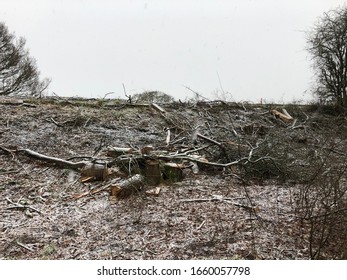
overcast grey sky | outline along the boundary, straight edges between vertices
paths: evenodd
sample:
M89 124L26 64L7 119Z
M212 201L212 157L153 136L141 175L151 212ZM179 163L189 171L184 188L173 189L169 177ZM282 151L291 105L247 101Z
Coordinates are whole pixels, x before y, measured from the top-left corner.
M192 93L183 86L187 86L207 97L213 99L217 98L215 92L223 90L230 93L234 100L259 102L261 98L269 102L286 102L312 98L307 92L312 84L312 73L308 54L305 50L305 33L324 12L345 4L346 0L167 0L21 0L0 0L0 18L16 35L25 37L30 53L36 60L43 77L49 77L53 80L48 90L62 96L102 97L109 92L115 92L114 97L123 97L123 82L129 95L147 90L159 90L179 98L191 97Z

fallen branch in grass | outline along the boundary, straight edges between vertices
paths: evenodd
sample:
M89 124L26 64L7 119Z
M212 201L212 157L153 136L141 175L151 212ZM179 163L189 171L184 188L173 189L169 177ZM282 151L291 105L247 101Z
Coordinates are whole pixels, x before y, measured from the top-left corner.
M223 202L234 205L235 206L243 208L247 210L256 211L257 209L256 207L242 204L233 202L232 200L234 199L225 197L217 195L216 195L211 198L207 198L189 199L182 199L178 201L183 202L213 202L218 201Z

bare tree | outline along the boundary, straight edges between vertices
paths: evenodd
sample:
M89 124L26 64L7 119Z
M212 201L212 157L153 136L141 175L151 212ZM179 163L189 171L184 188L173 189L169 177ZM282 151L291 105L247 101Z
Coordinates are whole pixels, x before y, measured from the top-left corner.
M347 6L326 12L317 22L312 30L308 34L307 43L308 41L308 50L313 59L313 66L316 72L317 84L316 93L323 101L332 101L344 107L347 107L347 22Z
M47 88L49 83L47 79L40 83L39 76L39 72L37 68L35 60L29 56L29 52L25 48L25 39L23 38L16 39L14 35L10 33L7 27L4 23L0 22L0 95L8 95L20 93L25 94L35 94L42 93L43 88Z

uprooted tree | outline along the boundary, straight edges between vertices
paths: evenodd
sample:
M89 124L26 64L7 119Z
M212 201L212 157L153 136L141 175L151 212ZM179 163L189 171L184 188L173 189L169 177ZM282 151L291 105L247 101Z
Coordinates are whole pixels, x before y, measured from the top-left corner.
M25 39L21 37L17 40L14 34L10 33L6 25L2 22L0 22L0 95L8 95L20 93L34 95L41 95L42 91L46 89L49 83L49 79L39 80L39 73L35 60L29 56L29 52L25 47Z
M313 67L316 73L317 85L315 92L322 101L332 101L340 106L347 107L347 6L326 12L317 22L313 28L308 34L307 42L308 44L308 50L313 59Z

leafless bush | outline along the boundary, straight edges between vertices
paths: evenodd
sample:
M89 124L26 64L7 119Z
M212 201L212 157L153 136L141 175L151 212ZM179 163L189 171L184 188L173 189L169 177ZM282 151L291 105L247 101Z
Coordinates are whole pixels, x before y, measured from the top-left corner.
M303 220L303 225L308 228L309 233L307 239L309 243L310 255L312 259L323 259L327 258L342 259L347 259L347 168L347 156L336 152L337 147L333 146L323 147L316 152L319 154L319 162L310 164L311 177L311 181L301 186L298 202L299 217Z

